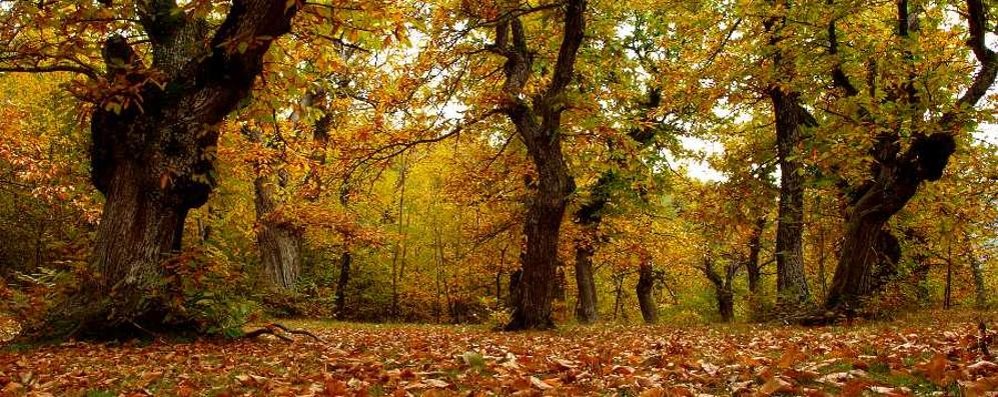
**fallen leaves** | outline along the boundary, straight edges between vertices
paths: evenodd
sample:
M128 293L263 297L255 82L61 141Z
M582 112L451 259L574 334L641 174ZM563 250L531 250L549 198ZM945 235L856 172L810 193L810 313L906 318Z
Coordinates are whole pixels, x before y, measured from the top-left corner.
M82 396L94 391L127 396L163 395L388 396L586 395L611 394L643 396L782 395L910 396L958 390L969 396L984 396L998 387L998 364L981 355L973 337L973 324L963 323L919 327L888 325L814 329L756 326L731 328L609 327L575 328L543 333L497 333L482 329L435 326L395 326L325 325L313 323L304 325L330 344L307 339L288 343L268 337L254 341L133 344L95 344L74 342L22 352L0 352L0 395L55 395Z

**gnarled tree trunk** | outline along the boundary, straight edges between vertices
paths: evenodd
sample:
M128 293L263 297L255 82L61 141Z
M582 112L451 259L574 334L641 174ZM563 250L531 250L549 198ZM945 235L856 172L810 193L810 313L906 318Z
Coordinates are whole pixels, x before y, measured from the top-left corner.
M898 244L894 238L894 244L888 244L885 228L887 221L910 201L923 181L939 179L950 156L955 149L955 143L950 135L939 133L918 138L909 150L899 156L899 146L893 134L887 134L879 138L874 153L881 162L876 168L876 178L859 189L854 203L849 209L839 261L825 305L829 309L856 309L862 299L879 287L882 278L877 266L886 262L879 248Z
M92 278L84 283L78 296L60 313L53 314L53 322L66 321L79 332L95 334L140 324L152 328L166 321L155 299L165 270L164 263L171 253L180 249L185 218L189 210L204 205L212 188L212 169L219 124L247 96L263 65L262 59L274 38L288 32L297 7L282 0L235 1L221 26L212 33L206 21L185 14L172 0L138 3L141 24L148 34L154 63L147 67L122 36L114 35L105 42L103 52L109 80L128 89L108 93L96 107L91 120L92 144L91 154L92 182L106 198L90 266ZM49 324L48 334L64 332L57 324ZM235 44L247 42L244 51L236 51ZM136 99L133 89L142 96Z
M740 265L736 264L728 264L723 269L725 274L720 274L714 266L713 260L711 257L712 253L708 252L703 259L702 265L700 269L712 284L714 289L718 312L723 322L731 322L734 318L734 290L733 285L734 279L737 274Z

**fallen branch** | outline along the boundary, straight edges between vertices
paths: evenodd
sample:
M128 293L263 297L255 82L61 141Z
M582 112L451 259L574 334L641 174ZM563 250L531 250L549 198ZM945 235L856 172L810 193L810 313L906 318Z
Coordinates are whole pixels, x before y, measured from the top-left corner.
M279 323L271 323L270 326L278 328L287 333L298 335L304 335L308 336L321 343L325 343L321 338L310 332L306 330L302 329L291 329Z
M247 332L242 336L245 338L254 338L258 337L262 335L271 335L288 342L292 342L295 341L291 338L286 336L279 332L275 331L275 329L269 326L267 326L262 328Z
M247 332L242 336L245 338L255 338L264 335L271 335L287 342L294 342L293 338L286 335L287 334L308 336L321 343L325 343L323 340L314 334L306 330L300 329L292 329L279 323L269 323L263 327L252 331Z

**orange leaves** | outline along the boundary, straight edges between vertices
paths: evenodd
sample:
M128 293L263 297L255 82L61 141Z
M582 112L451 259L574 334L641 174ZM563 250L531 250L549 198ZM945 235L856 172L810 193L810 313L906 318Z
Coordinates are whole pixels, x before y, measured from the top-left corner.
M938 385L943 386L950 384L953 380L947 376L946 369L948 361L945 355L941 353L937 353L927 362L918 366L918 370L922 372L926 377Z
M921 326L904 335L893 330L864 327L829 334L821 331L762 327L721 332L708 328L588 328L556 333L511 334L440 326L329 325L325 323L300 324L336 345L323 345L304 338L291 344L264 339L224 343L198 342L183 344L156 343L146 346L75 343L0 355L0 393L72 394L97 389L127 395L200 395L209 390L218 395L333 396L362 396L378 394L395 396L508 395L590 395L609 392L649 397L711 395L906 396L939 391L959 390L967 396L984 396L998 385L998 364L982 359L957 339L942 335L973 332L974 324ZM855 357L836 357L832 345L848 345L860 351L880 350L876 356L861 356L870 370L852 368ZM927 351L949 351L915 362L906 359ZM915 334L927 342L909 344ZM893 370L883 369L879 363L887 363Z

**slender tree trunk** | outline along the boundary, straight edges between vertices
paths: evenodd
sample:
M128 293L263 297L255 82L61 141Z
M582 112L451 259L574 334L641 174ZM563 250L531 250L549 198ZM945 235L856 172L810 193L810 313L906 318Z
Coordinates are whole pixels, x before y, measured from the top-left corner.
M945 281L944 302L944 309L949 309L953 307L952 300L952 286L953 264L953 260L947 260L947 265Z
M346 304L346 289L349 283L352 263L353 259L350 250L346 250L341 254L340 261L340 270L335 297L335 315L341 319L345 317Z
M761 272L760 255L762 247L761 240L766 224L766 218L759 218L756 223L749 241L749 255L745 265L748 277L749 290L753 295L757 295L759 291L759 286L761 279Z
M653 296L654 286L654 274L653 267L650 261L642 261L639 270L639 279L636 285L636 292L643 320L647 324L654 324L658 322L658 315L657 304Z
M392 259L391 310L390 314L393 320L397 320L399 315L399 285L401 281L402 268L404 261L405 240L404 227L404 214L407 170L405 159L403 156L401 163L400 174L398 184L400 191L400 195L398 203L397 222L397 226L398 240L395 246Z
M567 298L567 280L565 270L565 266L564 262L559 260L557 264L556 271L556 276L554 296L554 300L561 302L565 302Z
M502 293L502 275L504 274L504 270L505 258L508 247L508 245L504 245L500 251L499 268L495 276L495 294L497 305L497 307L501 307L503 302Z
M623 307L623 287L626 275L622 273L617 273L613 275L614 287L615 285L614 294L615 295L614 304L613 319L616 320Z
M592 324L598 320L597 305L597 298L595 286L592 258L594 253L592 247L580 241L576 241L576 247L575 274L578 291L578 299L576 313L576 317L579 322L583 324Z
M821 295L827 295L827 277L826 264L827 260L826 253L826 246L825 230L822 226L819 233L818 251L819 249L818 258L818 268L819 284L821 288Z

